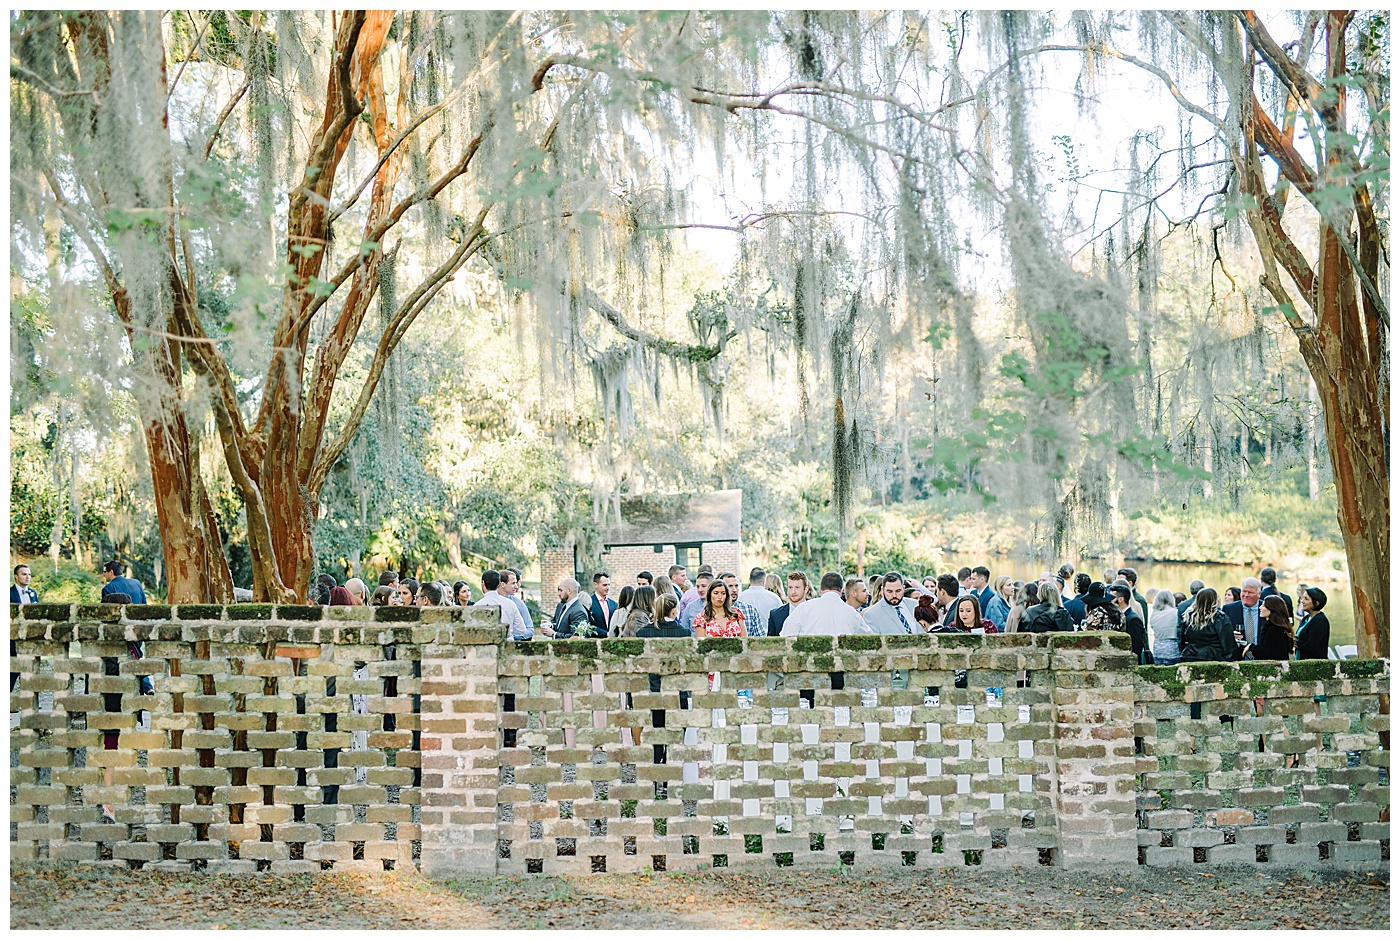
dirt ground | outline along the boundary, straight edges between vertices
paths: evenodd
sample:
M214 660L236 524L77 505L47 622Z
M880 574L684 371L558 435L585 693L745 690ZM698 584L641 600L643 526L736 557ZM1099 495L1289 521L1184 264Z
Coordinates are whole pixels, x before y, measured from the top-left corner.
M413 872L329 873L317 876L185 875L88 868L47 871L15 865L11 870L10 921L12 928L98 929L103 928L393 928L768 928L791 929L876 928L1222 928L1389 929L1389 873L1264 873L1247 869L1206 872L1138 869L1118 875L1056 870L849 873L835 870L733 871L543 879L482 878L440 884Z

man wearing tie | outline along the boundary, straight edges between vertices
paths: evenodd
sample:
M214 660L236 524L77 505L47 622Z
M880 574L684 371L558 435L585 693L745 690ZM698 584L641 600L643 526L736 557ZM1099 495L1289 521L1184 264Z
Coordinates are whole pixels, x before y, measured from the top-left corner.
M1252 577L1244 579L1241 588L1241 600L1225 605L1222 610L1233 625L1236 637L1237 646L1235 657L1239 658L1239 652L1247 646L1253 646L1257 643L1259 634L1261 592L1264 584L1259 580Z
M894 572L885 574L880 586L880 599L868 606L864 612L865 622L875 634L895 635L923 632L914 615L914 604L904 598L905 584L901 575Z

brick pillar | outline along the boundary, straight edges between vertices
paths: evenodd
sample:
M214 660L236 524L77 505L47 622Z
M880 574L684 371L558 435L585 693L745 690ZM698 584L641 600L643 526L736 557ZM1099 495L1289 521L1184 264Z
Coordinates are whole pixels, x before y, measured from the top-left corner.
M436 640L422 646L421 687L422 819L421 870L426 877L443 880L470 874L495 874L497 853L498 729L497 669L500 646L506 637L498 607L477 607L464 610L465 624L444 624L436 629Z
M1066 868L1103 867L1124 871L1137 865L1136 775L1133 734L1136 662L1130 651L1130 637L1117 633L1049 634L1054 695L1055 765L1052 794L1059 836L1058 864Z
M541 554L541 597L546 599L554 597L554 590L560 580L565 577L576 577L574 543L568 540L559 548L545 549Z

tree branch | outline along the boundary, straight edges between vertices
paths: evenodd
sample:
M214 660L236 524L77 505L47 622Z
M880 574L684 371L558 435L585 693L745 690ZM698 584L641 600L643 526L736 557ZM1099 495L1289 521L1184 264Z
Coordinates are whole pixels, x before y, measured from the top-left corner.
M681 343L655 336L631 325L620 311L597 294L593 289L584 287L580 296L587 307L595 311L621 335L667 356L694 362L710 361L720 355L725 341L737 335L737 331L728 333L722 341L715 346Z
M207 161L226 121L249 88L249 84L246 80L243 84L235 93L219 114L211 133L204 148L203 159Z

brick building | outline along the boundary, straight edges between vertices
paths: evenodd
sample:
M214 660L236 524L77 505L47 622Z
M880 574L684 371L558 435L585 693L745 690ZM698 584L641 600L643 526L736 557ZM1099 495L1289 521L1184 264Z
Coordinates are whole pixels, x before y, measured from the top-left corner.
M645 569L663 578L672 564L685 564L692 579L700 564L710 564L716 572L733 571L743 580L747 575L740 571L742 490L732 489L695 494L690 499L667 505L643 498L625 499L621 502L622 525L610 524L602 531L601 569L609 572L616 587L634 582L637 574ZM567 543L560 548L543 551L541 561L542 591L546 591L567 575L577 577L586 589L593 572L580 569L575 545Z

